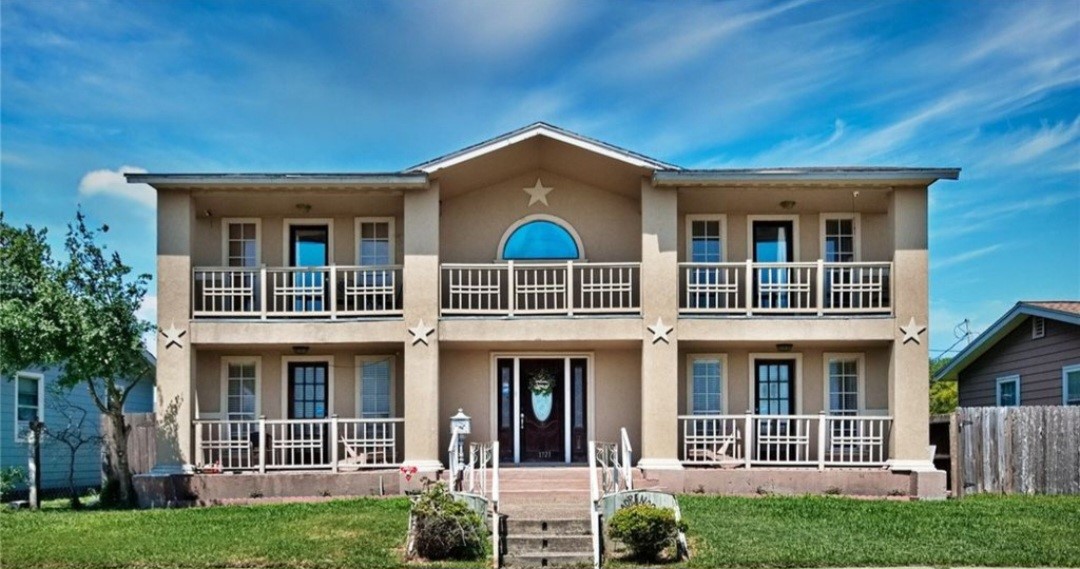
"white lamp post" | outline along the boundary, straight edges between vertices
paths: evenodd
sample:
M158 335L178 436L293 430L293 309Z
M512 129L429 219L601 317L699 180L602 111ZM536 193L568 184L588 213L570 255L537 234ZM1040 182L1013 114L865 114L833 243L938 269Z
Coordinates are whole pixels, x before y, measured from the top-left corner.
M471 434L471 417L464 414L463 409L459 408L458 413L451 417L451 433L455 438L457 442L455 451L456 457L453 474L456 478L460 472L464 471L464 442L465 436Z

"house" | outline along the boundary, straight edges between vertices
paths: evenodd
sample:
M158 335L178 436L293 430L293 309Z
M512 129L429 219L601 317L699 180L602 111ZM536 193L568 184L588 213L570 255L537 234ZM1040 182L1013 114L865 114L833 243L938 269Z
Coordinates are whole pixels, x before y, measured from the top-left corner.
M155 477L221 470L249 476L194 475L201 495L330 491L400 490L386 475L403 466L429 476L445 466L449 419L459 408L472 417L472 440L499 440L502 465L579 464L587 460L588 441L616 441L625 427L639 468L674 490L703 488L710 491L790 484L793 492L859 484L879 489L914 486L920 494L944 491L927 452L927 194L931 183L958 178L959 169L866 167L688 170L544 123L537 123L394 173L127 174L128 182L152 185L158 199L158 405L173 412L159 414L158 466L138 482L145 493L167 490ZM284 489L285 470L326 474L303 488Z
M937 373L935 379L958 380L959 406L1080 405L1080 301L1020 301L965 348L944 368Z
M47 429L57 430L65 428L72 421L79 421L85 415L81 431L83 436L88 438L101 434L101 414L84 385L78 385L69 390L59 388L57 383L62 369L55 367L40 367L17 372L11 377L0 378L0 468L18 467L27 470L29 457L27 434L30 421L36 416L43 421ZM67 446L44 437L41 448L41 486L43 490L65 491L69 488L68 471L71 454ZM102 444L90 443L79 449L75 462L75 484L81 488L96 488L102 485ZM154 386L156 378L152 376L138 382L129 395L125 405L125 413L148 413L154 411ZM146 353L147 359L154 365L153 355ZM25 489L26 485L22 483L16 490Z

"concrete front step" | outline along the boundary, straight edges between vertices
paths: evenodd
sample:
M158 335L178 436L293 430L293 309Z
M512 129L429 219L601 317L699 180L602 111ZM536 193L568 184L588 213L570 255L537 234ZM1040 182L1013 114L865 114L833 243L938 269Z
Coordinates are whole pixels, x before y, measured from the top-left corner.
M568 553L591 554L592 548L592 537L588 535L531 534L527 535L511 535L507 537L508 550L515 553L533 553L537 552L556 553Z
M525 518L517 516L509 516L507 520L507 536L542 536L546 535L591 536L591 528L590 521L587 516L532 518Z
M579 567L583 568L592 566L592 552L583 554L579 553L551 553L535 552L533 553L509 554L504 557L504 567L511 568L527 568L548 567L571 568Z

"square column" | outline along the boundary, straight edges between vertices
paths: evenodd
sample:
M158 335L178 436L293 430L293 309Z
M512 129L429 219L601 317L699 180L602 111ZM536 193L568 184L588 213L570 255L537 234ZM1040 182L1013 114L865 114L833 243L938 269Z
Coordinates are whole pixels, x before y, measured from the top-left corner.
M888 463L893 470L910 471L935 470L929 452L929 333L927 223L927 189L923 187L893 189L891 197L889 214L894 245L893 272L893 301L896 329L890 358L888 393L890 413L893 417L891 453Z
M641 199L642 233L641 268L642 322L641 407L641 451L638 467L653 470L682 470L678 457L678 342L677 338L678 302L677 232L678 224L676 190L655 188L647 177L642 182Z
M158 328L157 335L156 408L156 461L151 474L191 473L192 469L192 444L194 409L194 350L191 345L190 327L192 280L191 247L195 212L190 194L186 191L168 190L158 192L157 262Z
M404 466L416 466L419 473L432 473L441 469L439 446L439 430L444 421L439 416L439 234L440 192L438 182L432 182L427 190L407 191L404 198L404 222L403 311L407 332L404 341Z

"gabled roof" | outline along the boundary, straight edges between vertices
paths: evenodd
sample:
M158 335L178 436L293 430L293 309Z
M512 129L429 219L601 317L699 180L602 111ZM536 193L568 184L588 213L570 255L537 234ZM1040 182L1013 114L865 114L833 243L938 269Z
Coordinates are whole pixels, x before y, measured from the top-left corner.
M404 172L420 171L429 174L538 136L543 136L582 148L638 167L661 170L680 170L678 166L666 163L632 151L542 122L537 122L529 125L408 168Z
M1042 317L1080 326L1080 301L1020 301L1009 311L999 319L965 348L944 368L934 376L934 380L945 379L956 379L959 373L967 367L1030 317Z

